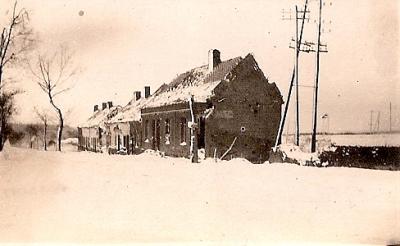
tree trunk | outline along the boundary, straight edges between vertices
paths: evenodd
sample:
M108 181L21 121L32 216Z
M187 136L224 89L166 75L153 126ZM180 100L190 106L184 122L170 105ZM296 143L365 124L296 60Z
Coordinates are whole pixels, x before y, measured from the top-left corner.
M58 144L58 151L61 151L62 148L61 143L63 130L64 126L64 122L63 117L60 109L59 111L58 109L59 119L58 136L58 140L57 138Z
M4 120L4 115L0 116L2 117L0 123L0 151L2 151L4 146L4 142L6 141L4 137L3 139L4 131L5 127L6 128Z
M47 151L47 121L45 121L44 124L44 150Z
M3 135L2 131L2 127L0 125L0 153L3 149L3 140L2 133Z
M5 144L2 142L6 140L3 140L3 130L5 127L3 123L3 117L4 117L2 114L2 118L0 122L0 153L3 149L3 145ZM2 67L0 64L0 97L2 94L1 88L2 82Z
M3 68L3 67L0 63L0 89L3 81L2 80Z
M49 94L50 102L57 112L59 120L58 132L57 143L57 150L60 151L62 150L61 142L62 138L62 136L64 125L64 121L61 109L57 107L54 103L53 98L50 92Z

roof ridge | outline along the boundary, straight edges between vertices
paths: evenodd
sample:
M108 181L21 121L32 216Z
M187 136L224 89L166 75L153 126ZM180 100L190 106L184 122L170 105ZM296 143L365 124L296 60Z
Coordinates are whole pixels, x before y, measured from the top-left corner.
M222 74L226 74L230 72L243 58L240 56L233 58L223 61L217 65L215 69L210 73L207 74L204 80L204 83L213 82L214 80L214 78L218 78L218 75ZM229 65L231 66L226 67L222 66L225 64L229 64L230 63L228 62L236 61L237 59L238 63L232 64Z

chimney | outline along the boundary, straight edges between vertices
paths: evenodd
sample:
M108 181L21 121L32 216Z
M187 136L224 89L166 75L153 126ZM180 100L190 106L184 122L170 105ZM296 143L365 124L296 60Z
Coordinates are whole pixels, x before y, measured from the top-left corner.
M211 72L217 67L217 65L221 63L220 55L220 51L216 49L210 49L208 55L208 71Z
M135 91L134 94L134 100L137 101L141 98L141 92L139 91Z
M98 105L94 105L94 112L98 111Z
M145 86L145 98L148 98L150 95L150 86Z
M107 108L107 104L108 103L104 102L102 104L102 110L106 109Z
M113 105L112 101L108 101L108 108L112 108L113 106Z

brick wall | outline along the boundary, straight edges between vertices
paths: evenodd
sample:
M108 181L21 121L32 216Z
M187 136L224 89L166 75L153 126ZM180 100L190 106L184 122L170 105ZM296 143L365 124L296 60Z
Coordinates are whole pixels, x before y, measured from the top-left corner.
M187 125L187 122L191 121L191 116L188 102L185 103L146 109L142 111L142 120L143 148L148 149L156 149L170 156L185 157L189 157L190 143L190 130ZM157 145L157 141L154 135L153 128L153 124L159 121L160 134L159 149ZM194 108L196 116L199 115L207 106L203 103L195 103ZM169 123L169 134L167 134L166 123L168 119ZM148 131L147 138L145 133L146 124L148 124ZM181 130L185 131L182 134Z
M230 81L224 81L214 90L215 95L212 99L212 103L214 107L214 113L206 120L206 155L210 157L214 155L215 150L219 157L227 150L235 138L237 137L234 147L227 157L242 157L254 162L262 162L268 159L268 153L275 139L281 115L282 98L275 84L269 84L261 70L257 69L256 63L252 56L248 56L237 66L229 77Z

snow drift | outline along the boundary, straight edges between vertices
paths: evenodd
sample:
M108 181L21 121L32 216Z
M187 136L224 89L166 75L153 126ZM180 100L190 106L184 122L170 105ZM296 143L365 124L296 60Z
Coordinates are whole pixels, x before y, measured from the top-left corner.
M182 244L212 242L218 245L231 242L247 244L256 243L261 244L283 242L324 243L357 243L386 244L399 240L400 225L398 221L400 194L400 172L396 172L343 168L320 169L287 164L255 165L241 159L217 162L208 159L199 164L192 164L185 159L158 156L158 153L149 152L134 156L125 156L78 152L43 152L26 149L17 149L9 147L8 158L0 158L0 242L76 242L80 243L161 242L169 244L178 242Z

